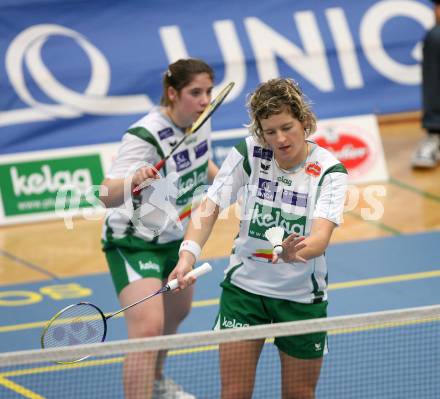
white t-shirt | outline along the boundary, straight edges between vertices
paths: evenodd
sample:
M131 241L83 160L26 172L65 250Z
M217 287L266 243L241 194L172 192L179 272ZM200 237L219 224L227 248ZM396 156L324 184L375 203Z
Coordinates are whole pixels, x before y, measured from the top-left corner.
M310 232L312 221L317 218L325 218L338 225L341 221L347 183L347 173L345 167L328 151L309 141L311 150L304 163L288 171L279 168L273 157L272 151L261 147L249 136L229 153L207 194L210 199L223 208L237 201L241 207L239 236L235 239L228 269L224 273L232 272L230 281L235 285L250 292L266 296L306 303L327 298L327 267L324 255L309 260L306 264L280 262L276 264L271 263L272 246L264 236L264 231L273 226L282 226L287 235L294 232L307 236Z
M208 162L211 151L211 145L209 137L211 129L208 120L197 132L186 139L167 161L164 168L160 171L162 178L155 181L142 191L141 195L137 197L131 197L131 187L127 187L126 203L119 207L108 210L103 229L103 241L119 240L129 237L136 237L149 242L166 243L177 240L182 239L191 209L194 194L206 186L208 182ZM133 174L139 167L147 165L153 166L172 150L182 137L184 133L172 123L168 117L161 112L160 108L155 108L147 115L132 125L124 135L116 157L106 177L112 179L124 178Z

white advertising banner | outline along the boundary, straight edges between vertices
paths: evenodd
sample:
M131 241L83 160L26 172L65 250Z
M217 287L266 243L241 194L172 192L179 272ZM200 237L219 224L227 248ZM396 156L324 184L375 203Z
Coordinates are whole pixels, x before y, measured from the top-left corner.
M99 218L104 210L97 198L99 186L117 151L119 143L104 144L6 155L0 157L0 178L2 182L0 193L0 225L64 218L71 226L73 217ZM349 184L363 184L383 182L389 179L380 135L376 117L372 115L356 116L322 120L318 122L317 132L310 138L334 153L346 167L349 173ZM246 128L213 132L213 149L216 162L220 164L233 145L249 133Z

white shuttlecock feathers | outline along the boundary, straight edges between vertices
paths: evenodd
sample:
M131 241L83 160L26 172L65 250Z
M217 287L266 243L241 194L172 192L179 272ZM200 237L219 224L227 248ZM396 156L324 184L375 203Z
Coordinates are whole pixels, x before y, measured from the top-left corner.
M279 254L283 251L282 244L283 239L284 235L284 229L281 227L277 226L269 228L265 232L265 236L272 245L273 247L273 251L275 254Z

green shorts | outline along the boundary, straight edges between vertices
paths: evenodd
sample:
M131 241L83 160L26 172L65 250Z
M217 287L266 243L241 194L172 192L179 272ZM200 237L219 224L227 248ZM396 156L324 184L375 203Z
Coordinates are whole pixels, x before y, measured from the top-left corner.
M139 239L131 241L127 246L125 240L117 244L113 243L105 243L103 248L117 294L119 295L123 288L132 282L145 277L154 278L165 280L176 265L179 257L178 252L180 247L181 241L175 241L165 244L149 243Z
M221 283L222 291L219 311L214 329L225 329L251 326L274 323L303 320L326 317L327 315L327 301L314 304L306 304L280 299L272 298L251 293L233 285L227 278ZM279 350L291 356L302 359L313 359L322 357L327 345L325 332L293 336L277 337L273 340Z

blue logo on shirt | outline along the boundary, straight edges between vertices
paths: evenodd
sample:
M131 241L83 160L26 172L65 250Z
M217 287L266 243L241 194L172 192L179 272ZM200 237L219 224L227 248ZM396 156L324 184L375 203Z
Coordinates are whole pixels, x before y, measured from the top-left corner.
M273 182L269 180L259 178L257 194L257 197L263 199L274 202L273 201L275 200L277 189L278 184L277 182Z
M253 156L265 160L271 160L273 155L273 154L272 150L267 149L257 146L255 146L254 149Z
M187 149L185 150L180 152L174 155L173 156L174 159L176 164L177 171L180 171L187 168L191 166L191 162L189 158L189 153Z
M173 129L169 127L158 131L158 135L161 140L163 140L174 135Z
M308 196L304 193L300 193L288 190L283 190L281 200L284 203L301 207L305 207L307 206L307 202Z
M196 158L199 158L205 154L208 150L208 145L207 140L204 140L196 146L195 147L194 149Z

